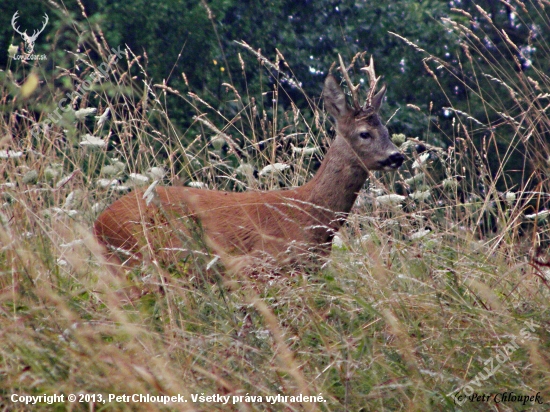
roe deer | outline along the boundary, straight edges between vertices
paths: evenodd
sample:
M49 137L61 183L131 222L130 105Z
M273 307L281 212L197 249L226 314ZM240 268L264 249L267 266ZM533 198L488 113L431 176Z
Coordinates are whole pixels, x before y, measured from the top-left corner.
M327 110L334 118L336 135L319 169L311 181L300 187L287 190L263 191L238 193L183 187L156 187L154 201L148 204L144 199L144 190L137 190L116 201L99 216L94 227L95 236L107 248L106 257L109 261L121 263L116 256L123 252L126 260L124 264L135 264L146 257L172 262L190 255L188 241L197 229L211 251L218 255L228 270L253 270L269 261L285 265L307 262L315 267L320 263L311 256L329 256L333 237L345 221L370 170L394 170L400 167L404 158L390 139L387 129L382 122L378 113L386 91L385 85L375 94L377 81L372 60L365 69L370 77L370 90L365 104L360 106L357 92L358 86L353 86L340 56L340 66L353 98L353 108L347 104L345 95L334 76L330 73L324 83L323 97Z

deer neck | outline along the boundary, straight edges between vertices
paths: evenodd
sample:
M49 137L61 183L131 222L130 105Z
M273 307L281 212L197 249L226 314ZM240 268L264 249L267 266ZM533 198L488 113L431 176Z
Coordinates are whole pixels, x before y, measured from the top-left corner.
M355 201L359 191L368 177L368 172L362 165L358 156L352 149L348 141L339 135L337 135L330 147L320 168L312 180L299 189L302 193L303 199L315 207L319 207L331 212L326 217L331 221L324 224L338 229L343 224Z

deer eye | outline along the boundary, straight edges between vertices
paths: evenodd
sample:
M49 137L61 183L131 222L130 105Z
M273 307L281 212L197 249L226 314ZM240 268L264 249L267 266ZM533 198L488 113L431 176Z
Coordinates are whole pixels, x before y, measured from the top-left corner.
M360 135L361 138L366 139L371 138L371 136L369 132L361 132Z

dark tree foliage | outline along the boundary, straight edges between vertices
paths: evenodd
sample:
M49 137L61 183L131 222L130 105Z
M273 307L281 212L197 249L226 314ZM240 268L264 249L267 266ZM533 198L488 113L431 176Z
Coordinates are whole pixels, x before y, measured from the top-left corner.
M547 69L550 54L544 40L544 12L536 1L524 2L534 22L526 24L514 19L513 7L500 1L394 0L366 1L306 0L302 1L288 0L271 1L259 0L234 1L230 0L84 0L87 19L76 2L70 1L56 7L57 2L7 0L0 6L0 67L7 67L7 46L20 40L11 27L11 15L19 9L21 23L33 30L45 11L50 15L50 23L38 48L45 52L56 46L55 53L76 48L79 41L70 30L77 21L81 29L100 27L108 42L114 46L128 45L136 54L147 53L146 70L154 82L167 81L168 85L182 91L188 90L181 73L186 74L190 89L221 108L226 97L222 83L229 82L254 97L279 86L283 106L291 100L301 107L308 107L303 93L290 82L281 82L277 75L261 69L253 55L234 41L243 41L273 60L277 48L286 58L280 69L294 75L309 98L318 99L323 79L339 53L348 61L358 52L365 51L374 57L378 73L388 85L388 104L384 107L388 115L400 109L390 124L391 131L420 137L436 144L448 144L453 134L449 117L443 109L452 100L453 107L483 118L485 114L477 96L470 93L467 86L479 80L473 74L457 36L440 18L452 15L453 19L486 35L488 60L476 57L477 71L491 73L491 64L509 72L512 66L500 64L510 53L509 44L495 34L494 26L504 30L522 52L515 53L522 64L512 70L529 72L533 66ZM390 32L399 34L449 64L451 71L438 70L438 85L426 69L422 61L427 55L418 52ZM181 100L168 100L179 109L170 112L183 129L189 124L189 108L183 108ZM481 86L490 88L492 98L506 105L510 99L505 88L499 88L482 78ZM473 15L473 24L463 15L451 11L454 6ZM476 5L481 6L492 18L491 24L480 13ZM420 111L406 109L407 104L418 106ZM240 54L245 63L245 74L241 71ZM506 146L506 138L499 136L499 143ZM435 71L434 61L428 65Z
M112 44L127 44L137 53L148 52L150 74L158 81L165 79L176 88L184 88L180 73L184 71L194 91L205 91L214 99L223 100L221 82L233 82L240 91L247 87L251 94L269 90L277 79L264 76L255 61L255 57L234 42L244 41L270 58L275 58L275 47L285 56L289 68L311 98L319 97L323 79L340 52L348 61L358 52L364 51L375 57L377 69L389 86L389 112L408 103L412 103L424 109L434 100L435 107L441 107L443 96L431 82L414 51L388 32L396 32L429 49L433 54L446 55L451 59L457 48L450 35L438 20L449 12L447 4L441 1L382 1L378 2L352 1L263 1L257 0L237 2L227 1L212 1L207 4L196 1L149 1L141 0L126 2L98 0L88 7L97 10L101 27ZM392 125L393 129L420 136L426 124L425 117L410 111L403 112ZM304 106L303 94L291 85L282 83L286 92L279 95ZM246 63L246 79L242 74L238 56L239 52Z

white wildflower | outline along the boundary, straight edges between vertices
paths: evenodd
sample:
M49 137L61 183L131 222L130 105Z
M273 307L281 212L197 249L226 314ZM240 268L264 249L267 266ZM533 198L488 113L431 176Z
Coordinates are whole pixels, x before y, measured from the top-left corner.
M457 188L458 186L458 181L454 178L451 177L444 179L442 183L444 188L448 190L453 190Z
M429 229L422 229L415 232L410 235L410 239L415 240L415 239L419 239L424 237L430 233L431 233L431 230Z
M112 165L117 168L120 172L123 172L126 168L127 164L121 161L117 159L119 158L112 158L111 161Z
M297 154L308 155L312 155L319 152L319 148L315 147L308 147L302 148L296 147L292 145L292 149L293 153Z
M0 150L0 159L17 158L24 156L22 151L6 150Z
M70 209L82 196L82 191L77 189L69 193L69 195L67 196L63 206L63 209Z
M369 190L372 193L376 196L382 196L384 194L385 190L380 188L370 187Z
M405 196L394 194L390 194L388 195L384 195L376 197L376 200L377 204L382 205L397 205L403 202L406 198Z
M514 205L513 204L516 200L516 193L514 192L506 192L505 197L506 202L510 205Z
M194 155L190 153L185 153L185 155L187 158L190 164L193 168L201 168L202 166L201 162L197 159L196 155Z
M265 167L261 170L259 174L260 176L264 176L267 174L275 172L279 172L287 169L290 168L290 165L282 163L274 163L276 164L269 165Z
M96 182L97 186L104 188L114 187L119 185L119 183L117 179L107 179L101 178L103 179L98 179Z
M344 247L344 243L341 237L337 235L335 235L332 243L334 248L336 248L340 249Z
M256 338L262 340L267 340L271 336L271 332L269 330L265 329L261 330L257 330L253 332Z
M105 209L106 205L104 202L98 202L93 205L92 205L91 209L93 213L97 214L101 212Z
M118 174L121 172L119 168L114 165L106 165L101 168L100 174L107 176L113 176Z
M15 45L10 44L8 47L8 54L10 58L14 58L16 55L19 49L19 47Z
M159 181L160 180L155 180L146 190L142 196L145 201L147 206L149 205L154 198L156 193L154 188L158 185Z
M527 215L523 216L527 219L532 220L544 221L550 214L550 210L542 210L537 213Z
M56 184L56 188L60 188L73 178L74 174L70 174L70 175L65 177L62 179Z
M48 210L44 210L43 213L47 216L51 216L57 214L65 214L69 216L69 217L73 217L77 215L79 211L73 210L65 210L57 207L53 207Z
M398 227L401 225L399 221L394 219L387 219L389 220L385 220L382 225L384 227ZM402 206L400 205L399 205L400 207Z
M129 176L129 182L135 185L138 186L144 185L148 183L150 179L146 176L138 173L130 173Z
M399 147L402 152L404 152L411 148L412 148L417 145L416 144L413 140L407 140ZM415 140L417 140L420 138L416 137Z
M217 135L213 137L212 137L210 141L210 142L215 149L218 150L222 149L226 141L223 136L224 135Z
M7 226L9 225L10 221L10 220L7 215L3 214L5 213L0 212L0 225Z
M80 109L74 112L76 119L80 120L85 118L87 116L93 114L95 114L97 110L96 108L83 108L85 109Z
M423 153L413 162L412 167L414 169L418 168L422 166L426 163L430 156L430 153L428 152L424 152L426 153Z
M78 246L84 244L84 241L81 239L77 239L70 242L61 244L59 246L62 248L70 248L76 246Z
M163 179L166 174L166 172L163 167L152 167L147 171L147 175L153 180L159 180Z
M63 170L63 166L61 164L57 163L53 163L48 167L44 170L44 177L46 181L51 181L55 180L61 175Z
M35 170L31 170L27 172L26 172L22 179L23 183L28 184L35 184L38 180L38 172Z
M90 134L87 134L83 136L83 140L79 143L81 147L82 146L101 147L102 147L106 146L106 142L102 139L94 136Z
M426 190L424 191L416 191L408 195L413 199L423 201L428 199L429 198L431 194L430 190Z
M252 176L255 170L253 166L247 163L243 163L239 165L236 170L236 173L247 176Z
M201 188L206 188L206 184L202 182L196 181L191 181L193 182L189 182L188 185L189 187L203 189Z
M211 269L219 260L221 258L217 255L215 255L215 257L207 264L206 269L207 271Z
M104 124L107 119L110 112L110 108L107 108L102 115L94 117L97 119L97 123L98 127L100 127Z
M415 183L420 182L424 179L425 175L423 172L420 172L410 178L406 179L405 182L406 184L411 185Z

